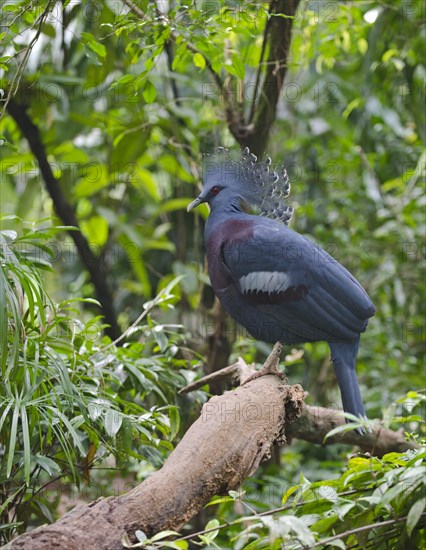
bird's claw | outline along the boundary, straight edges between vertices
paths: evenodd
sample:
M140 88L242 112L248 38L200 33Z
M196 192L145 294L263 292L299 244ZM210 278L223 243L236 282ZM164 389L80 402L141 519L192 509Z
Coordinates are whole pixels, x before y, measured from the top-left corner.
M241 385L244 385L258 378L262 377L266 375L274 375L278 377L282 380L286 379L286 375L282 372L280 371L276 368L272 368L266 369L263 366L260 370L250 376L250 377L243 381Z
M274 347L261 369L244 380L241 385L244 385L256 379L266 375L274 375L278 377L282 380L286 380L286 375L278 369L278 367L282 345L279 341L274 346Z

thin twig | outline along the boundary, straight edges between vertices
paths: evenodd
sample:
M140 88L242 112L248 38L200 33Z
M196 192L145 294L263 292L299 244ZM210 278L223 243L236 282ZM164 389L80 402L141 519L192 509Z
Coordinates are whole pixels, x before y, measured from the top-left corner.
M257 71L253 97L249 116L248 120L248 124L252 123L256 109L256 105L258 90L260 82L260 77L262 70L264 58L270 25L271 18L268 16L265 26L263 39L260 56L259 63Z
M252 374L256 372L253 365L247 365L243 359L239 357L237 362L231 365L211 373L191 383L183 388L178 392L181 394L186 394L196 390L203 386L219 379L230 379L235 378L238 374L238 380L240 383L250 376Z
M33 28L38 24L36 34L25 49L24 55L21 61L19 62L16 73L11 81L9 90L2 109L0 112L0 121L5 113L9 104L19 87L26 64L33 48L39 38L44 21L50 12L50 6L54 4L54 0L49 0L46 8L37 20L33 26Z
M406 521L407 516L404 517L387 520L358 527L344 532L339 534L317 542L312 546L315 547L322 546L340 538L347 537L351 535L376 528L394 524L398 522ZM421 514L421 518L426 516L426 512Z
M255 520L261 517L265 517L292 509L299 508L316 501L312 499L312 500L296 503L287 504L284 506L262 512L257 513L251 517L249 516L235 520L232 522L224 523L212 528L205 529L182 537L173 540L174 542L191 539L196 536L205 534L241 523L241 520L248 521ZM363 493L369 491L370 489L365 488L363 489L346 491L338 494L339 497L343 497L358 493Z

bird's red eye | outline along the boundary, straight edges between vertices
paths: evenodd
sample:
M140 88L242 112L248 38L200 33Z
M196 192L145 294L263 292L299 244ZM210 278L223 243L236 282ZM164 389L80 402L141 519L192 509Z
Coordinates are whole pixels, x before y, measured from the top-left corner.
M215 196L216 195L220 192L220 188L218 186L214 186L211 190L211 194Z

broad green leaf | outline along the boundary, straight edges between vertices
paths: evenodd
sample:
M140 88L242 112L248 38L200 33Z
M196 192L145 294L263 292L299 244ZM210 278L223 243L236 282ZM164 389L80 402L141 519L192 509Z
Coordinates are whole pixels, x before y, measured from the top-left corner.
M86 32L82 32L81 35L83 39L83 42L95 53L100 57L105 58L107 53L105 45L96 40L94 36L90 33Z
M173 441L178 433L179 432L180 424L180 415L177 407L170 407L169 411L170 427L170 440Z
M58 463L48 457L37 454L35 457L35 461L49 476L53 477L61 472L61 469Z
M101 163L94 162L84 167L81 173L81 177L74 189L74 194L77 199L85 197L90 197L111 183L108 176L108 172L106 166Z
M152 174L148 170L143 168L139 168L135 173L136 178L132 178L132 184L138 189L146 193L157 202L159 202L161 197L160 196L158 188L158 184Z
M146 103L151 104L155 101L157 94L156 88L152 82L148 80L145 85L142 93L144 100L145 98Z
M368 42L362 37L358 39L357 44L359 50L362 55L365 55L368 49Z
M84 233L90 245L93 247L96 254L99 254L100 250L106 243L108 239L108 224L106 220L101 216L93 216L86 220L82 220L80 224L82 232Z
M104 426L106 431L109 436L113 437L117 434L122 424L123 418L121 413L117 410L110 408L106 412L104 418Z
M131 421L127 418L123 418L122 424L116 435L116 439L117 449L121 457L126 460L130 453L132 446L133 436L132 438L133 431Z
M49 23L43 23L43 24L41 27L41 32L51 38L55 38L56 36L56 31L54 26Z
M214 505L221 504L227 502L235 502L235 499L230 496L225 496L221 497L214 497L204 506L207 507Z
M332 516L326 517L325 517L319 520L315 523L312 525L312 529L314 532L321 533L327 533L334 524L340 521L339 516L335 515Z
M206 62L204 56L200 53L195 53L193 56L193 61L194 65L202 70L206 67Z
M407 516L406 525L407 532L410 537L414 529L418 523L425 509L426 503L424 499L422 499L414 503L409 512Z
M136 530L135 533L134 533L139 542L143 542L148 540L148 538L144 531L138 530Z

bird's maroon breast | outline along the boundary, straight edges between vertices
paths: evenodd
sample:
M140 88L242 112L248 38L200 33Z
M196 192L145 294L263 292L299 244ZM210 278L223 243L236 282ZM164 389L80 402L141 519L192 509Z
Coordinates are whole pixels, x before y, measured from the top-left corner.
M253 225L251 221L247 220L230 220L219 224L206 241L206 252L209 274L213 288L217 291L226 287L233 283L231 275L224 261L222 251L224 245L235 247L235 252L242 253L239 249L243 247L245 242L253 237Z

